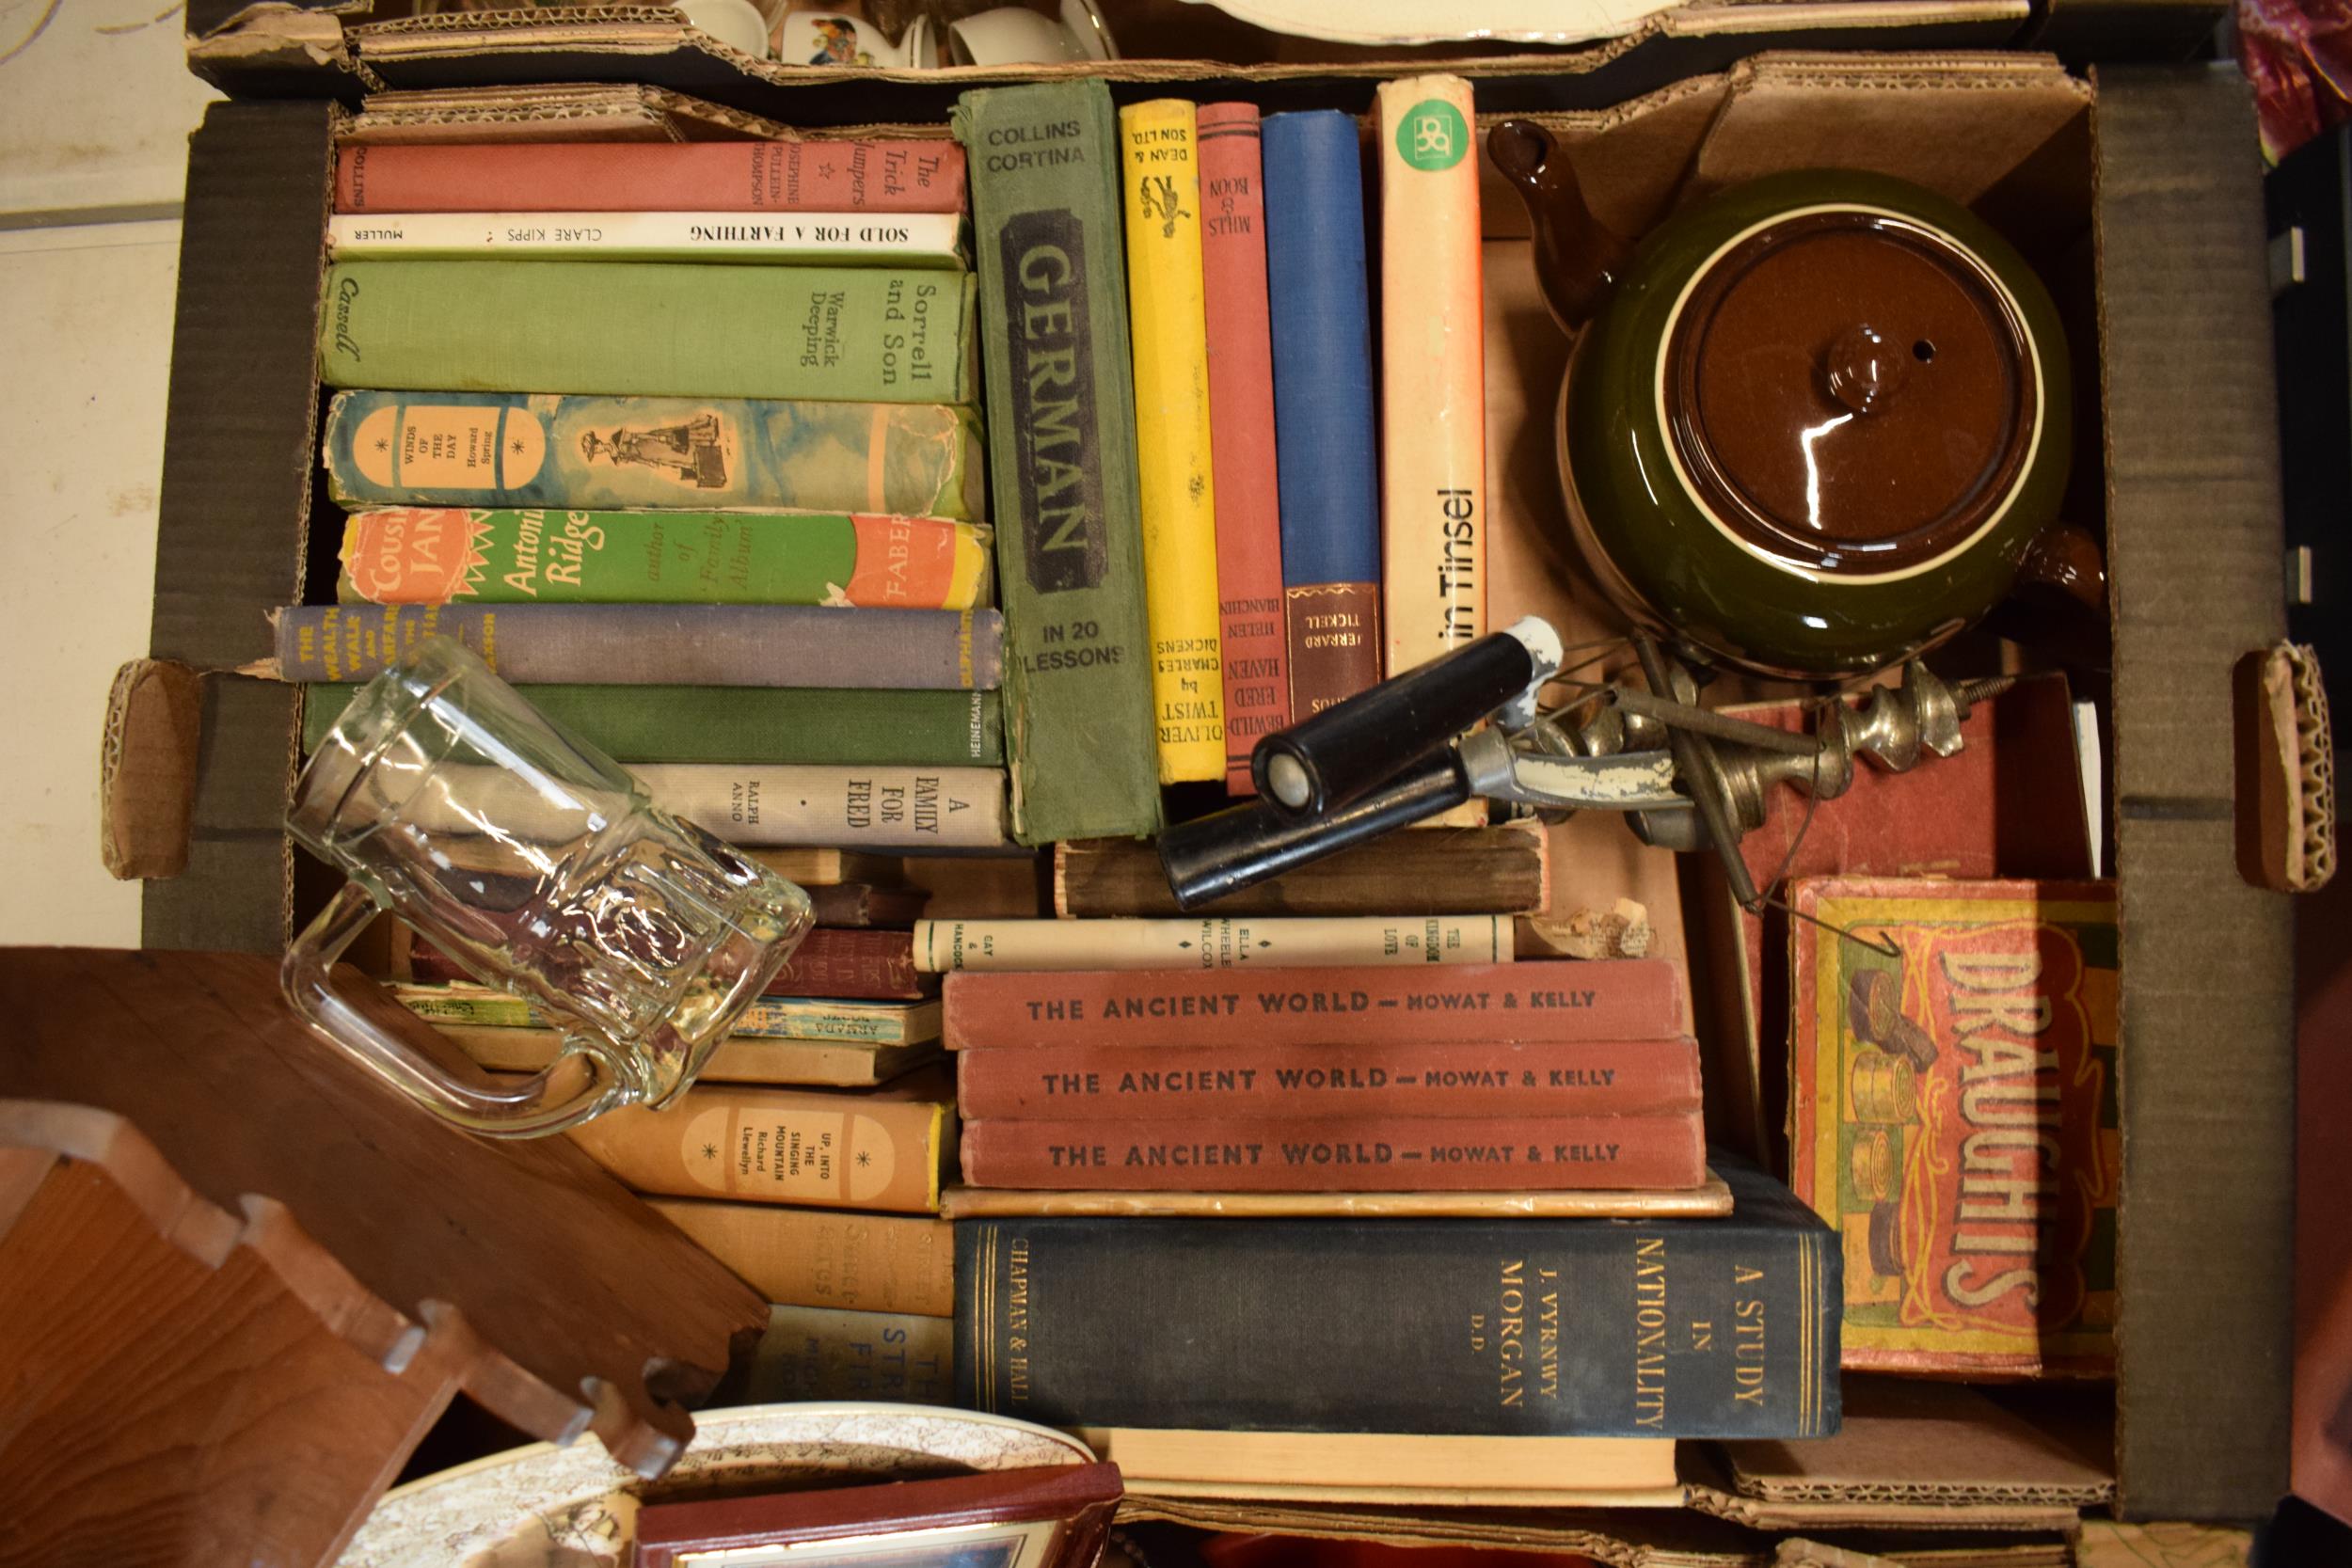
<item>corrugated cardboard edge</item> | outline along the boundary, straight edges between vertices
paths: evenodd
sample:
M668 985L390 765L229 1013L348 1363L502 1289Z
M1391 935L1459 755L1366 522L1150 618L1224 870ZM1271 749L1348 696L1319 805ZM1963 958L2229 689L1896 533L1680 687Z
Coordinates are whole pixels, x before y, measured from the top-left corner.
M1756 1529L1772 1531L1872 1528L1988 1531L2027 1530L2064 1533L2076 1528L2081 1517L2074 1505L2022 1499L2000 1501L1867 1500L1766 1501L1697 1484L1684 1488L1687 1507Z
M2337 860L2331 723L2315 652L2310 645L2281 642L2269 649L2245 656L2237 669L2237 830L2240 873L2258 886L2290 894L2315 891L2332 879Z
M224 77L240 83L275 77L298 86L306 78L350 81L365 88L383 86L352 54L346 24L328 8L262 3L249 6L222 20L190 11L187 22L186 59L193 73L221 86ZM338 8L356 11L365 8L365 0Z
M2114 617L2113 762L2121 985L2118 1080L2122 1173L2117 1240L2118 1513L2125 1517L2226 1521L2267 1517L2288 1486L2296 1110L2292 908L2286 896L2249 886L2236 870L2233 673L2239 657L2285 635L2277 415L2260 161L2249 84L2227 66L2101 70L2091 121L2107 483L2108 560Z
M198 773L203 699L200 675L186 665L142 657L123 664L111 686L106 708L100 763L100 828L102 859L110 874L120 880L176 877L186 866Z
M214 103L192 139L167 416L149 656L205 671L233 670L275 652L267 610L301 600L316 472L318 305L338 110L328 103L300 100ZM203 682L204 717L186 870L143 889L142 942L146 946L277 953L288 937L294 861L281 826L297 759L298 692L278 683L220 678Z
M771 119L664 89L632 85L561 85L555 87L459 94L435 90L371 93L338 140L374 143L471 140L643 139L679 142L710 139L797 139L800 134Z
M2004 1568L2072 1568L2068 1533L1997 1528L1962 1533L1940 1528L1861 1531L1851 1543L1830 1545L1809 1541L1778 1542L1772 1536L1686 1508L1418 1511L1376 1507L1131 1496L1119 1507L1120 1523L1163 1520L1202 1528L1367 1541L1401 1546L1486 1546L1581 1554L1611 1568L1784 1568L1788 1564L1866 1564L1887 1560L1914 1568L1998 1563Z
M580 8L554 19L534 11L451 12L358 24L353 30L361 53L394 55L545 47L624 50L701 47L761 78L787 85L873 79L943 78L959 84L990 85L1008 79L1007 67L954 67L932 71L791 65L753 58L710 39L660 8L613 6ZM1906 0L1736 0L1732 3L1678 5L1642 19L1616 34L1560 46L1542 57L1558 64L1612 58L1646 39L1739 37L1817 29L1868 29L1888 32L1884 47L1899 47L1902 32L1971 24L2010 37L2029 23L2033 8L2024 0L1947 0L1928 6ZM1065 67L1032 65L1011 68L1011 76L1104 74L1113 80L1176 80L1190 75L1245 72L1261 81L1341 71L1378 78L1393 76L1402 69L1396 59L1364 60L1365 49L1333 45L1332 53L1358 56L1338 65L1328 61L1235 66L1220 62L1138 58ZM1494 55L1445 61L1447 71L1465 75L1523 73L1527 55Z

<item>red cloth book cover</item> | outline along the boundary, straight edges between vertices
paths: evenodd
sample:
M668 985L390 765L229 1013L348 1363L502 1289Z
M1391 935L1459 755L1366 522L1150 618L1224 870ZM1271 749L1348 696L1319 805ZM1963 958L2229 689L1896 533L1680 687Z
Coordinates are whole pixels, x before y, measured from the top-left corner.
M1285 728L1290 721L1289 669L1285 626L1259 111L1249 103L1202 104L1197 132L1202 195L1202 249L1214 478L1217 503L1217 585L1221 622L1228 791L1237 796L1253 793L1248 759L1259 736Z

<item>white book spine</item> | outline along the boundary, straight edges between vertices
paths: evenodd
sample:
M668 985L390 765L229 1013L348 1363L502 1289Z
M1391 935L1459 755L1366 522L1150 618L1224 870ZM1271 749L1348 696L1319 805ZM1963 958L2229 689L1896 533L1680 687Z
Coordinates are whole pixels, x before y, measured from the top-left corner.
M1055 920L922 920L914 928L914 963L921 972L1129 970L1343 965L1410 965L1502 962L1513 959L1512 921L1505 915L1419 917L1233 917Z
M961 266L960 214L444 213L398 214L338 214L330 219L329 248L334 260L511 256L543 260L650 257L741 261L814 261L838 262L866 257L897 264Z
M639 764L630 768L658 804L729 841L745 847L803 846L916 851L987 848L1004 847L1007 774L1001 768L963 768Z

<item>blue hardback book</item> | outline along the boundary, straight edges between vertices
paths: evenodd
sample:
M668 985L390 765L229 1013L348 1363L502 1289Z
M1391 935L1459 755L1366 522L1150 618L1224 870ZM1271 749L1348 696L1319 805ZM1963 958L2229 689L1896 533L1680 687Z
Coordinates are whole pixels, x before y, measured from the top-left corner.
M1263 122L1263 179L1284 585L1295 718L1302 718L1380 680L1380 528L1375 400L1361 154L1357 120L1335 110L1270 115Z

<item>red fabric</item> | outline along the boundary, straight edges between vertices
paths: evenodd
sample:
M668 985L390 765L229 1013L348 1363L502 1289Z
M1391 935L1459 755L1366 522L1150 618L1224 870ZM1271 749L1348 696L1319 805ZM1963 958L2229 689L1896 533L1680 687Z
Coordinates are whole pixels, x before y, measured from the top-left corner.
M2275 163L2308 141L2352 118L2352 0L2239 0L2236 14L2241 65L2255 87L2262 138L2265 154Z

